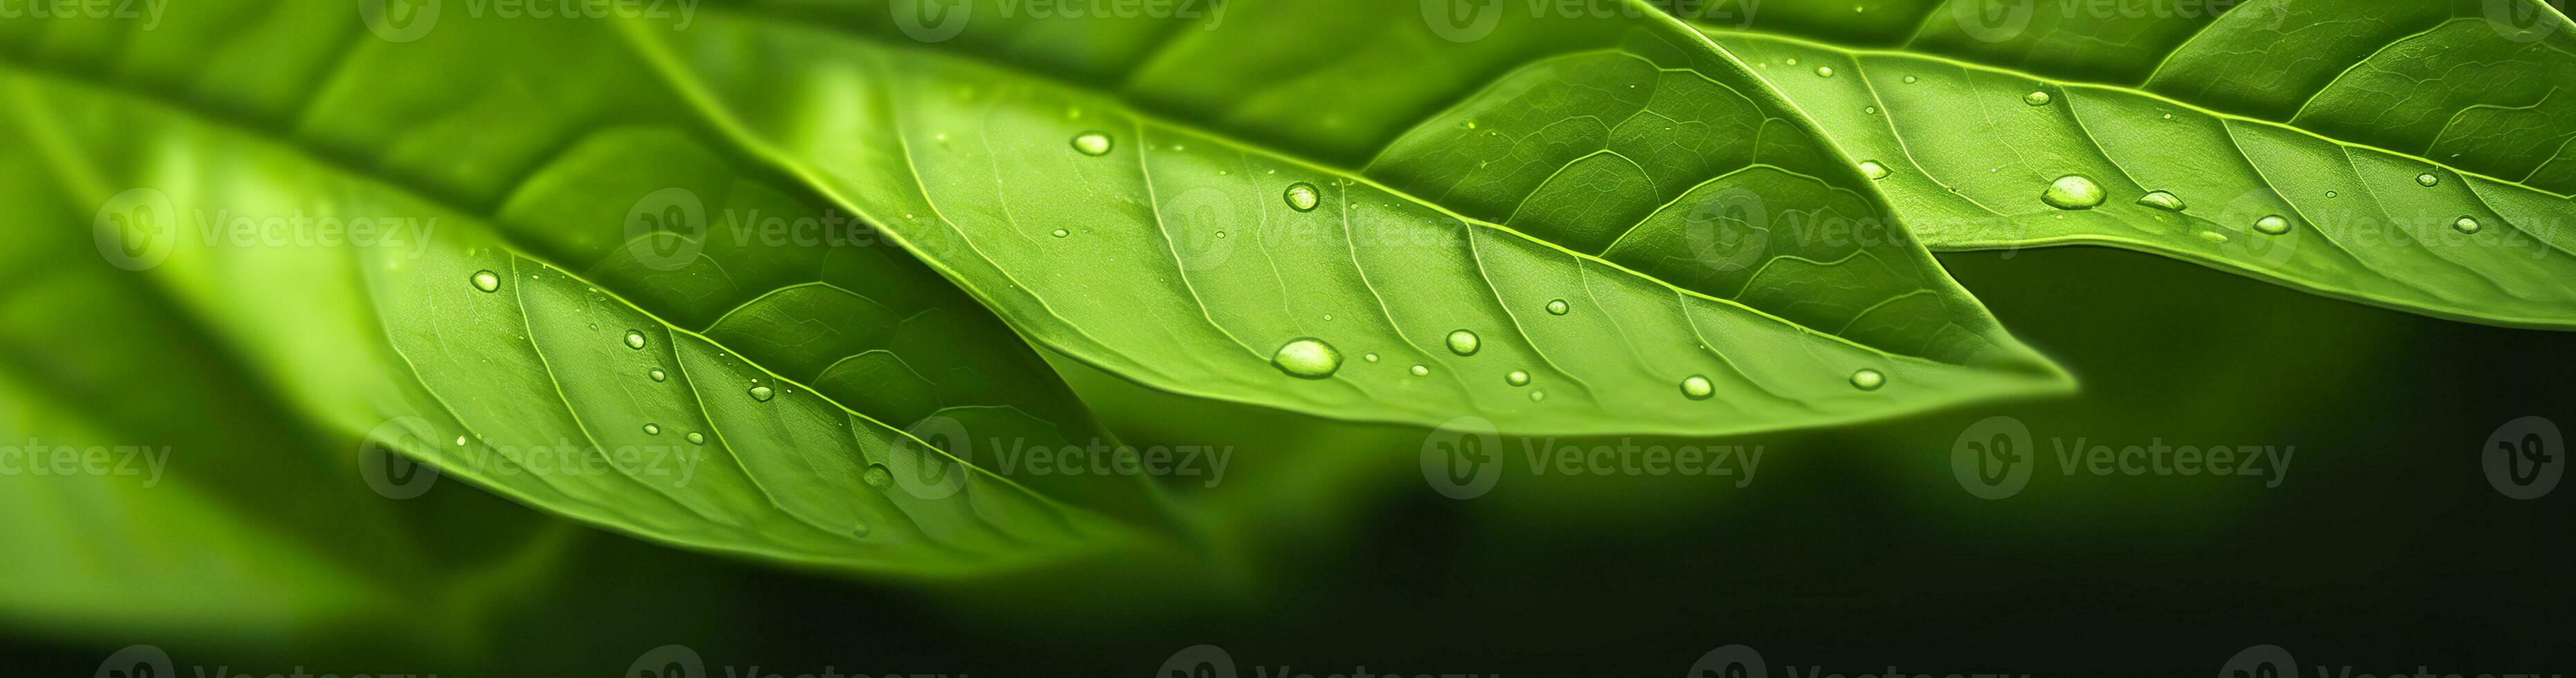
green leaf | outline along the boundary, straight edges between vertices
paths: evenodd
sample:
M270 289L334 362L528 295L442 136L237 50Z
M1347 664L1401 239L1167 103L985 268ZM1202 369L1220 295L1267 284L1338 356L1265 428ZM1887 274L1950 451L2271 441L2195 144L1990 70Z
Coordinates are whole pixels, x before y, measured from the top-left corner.
M26 226L98 231L101 247L79 266L140 268L209 321L308 414L342 432L367 434L477 485L531 505L668 544L839 568L924 576L961 576L1174 545L1151 486L1136 475L1003 477L967 460L986 439L1041 446L1102 441L1097 423L1009 330L899 251L858 241L772 241L744 231L763 218L823 219L817 207L697 143L685 127L645 124L514 128L555 134L549 143L494 139L496 150L417 156L335 142L330 132L211 103L187 93L138 97L152 78L134 73L96 77L23 66L0 71L9 108L0 122L12 145L38 151L8 158L16 173L46 177L22 201L51 201L60 217ZM324 85L262 110L343 111L367 92ZM612 49L619 43L595 30L518 32L522 48L586 34ZM500 171L516 141L536 150L523 173ZM351 77L403 62L355 56L344 66ZM390 169L368 170L347 157L376 153ZM683 197L682 221L649 220ZM887 422L939 439L953 454ZM374 239L355 234L360 219L375 225ZM319 240L262 240L278 232Z
M2394 3L2341 0L2262 0L2183 14L2097 11L2094 4L2041 2L1979 14L1980 3L1918 0L1873 7L1859 18L1835 3L1766 3L1751 25L1713 20L1698 25L1785 96L1849 157L1888 168L1878 186L1917 235L1934 250L1972 250L2070 244L2108 245L2164 254L2324 294L2434 316L2511 326L2576 328L2576 129L2576 97L2561 89L2576 78L2576 25L2534 0L2458 0ZM2106 193L2098 208L2060 209L2043 198L2052 182L2069 175L2085 177Z
M1578 19L1502 11L1483 24L1435 24L1416 3L1239 1L1207 16L1072 19L1013 13L995 2L973 2L953 34L882 3L707 8L687 32L623 23L641 51L743 142L889 231L1040 345L1156 389L1346 419L1431 425L1478 413L1519 432L1720 434L1855 421L1987 398L2064 390L2066 377L2013 339L1882 214L1860 177L1745 74L1684 28L1637 4L1622 18ZM1460 331L1477 338L1472 356L1451 347ZM1685 395L1704 379L1710 398Z

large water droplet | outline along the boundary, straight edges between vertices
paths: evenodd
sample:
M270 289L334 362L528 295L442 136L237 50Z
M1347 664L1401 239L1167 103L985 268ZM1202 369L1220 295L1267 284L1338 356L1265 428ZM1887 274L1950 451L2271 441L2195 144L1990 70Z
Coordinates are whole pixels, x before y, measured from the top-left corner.
M2280 235L2288 233L2291 229L2291 224L2287 219L2279 215L2268 215L2257 220L2253 226L2256 231L2269 235Z
M653 423L648 423L642 426L642 430L649 435L658 435L661 431L661 427Z
M1084 154L1094 156L1101 156L1106 154L1113 148L1113 142L1107 134L1099 132L1085 132L1073 138L1072 144L1075 149Z
M1704 400L1713 396L1714 392L1713 382L1703 375L1691 375L1680 382L1681 392L1688 398L1692 400Z
M691 444L703 444L705 440L704 434L698 432L689 432L685 437Z
M1481 347L1480 338L1474 332L1464 329L1459 329L1449 334L1447 338L1447 345L1454 354L1462 356L1471 356L1477 353Z
M1271 361L1274 366L1289 375L1306 379L1319 379L1332 376L1343 363L1343 356L1338 350L1322 340L1314 338L1299 338L1288 342L1278 349Z
M2045 91L2032 91L2023 98L2025 103L2032 106L2044 106L2049 104L2053 99L2052 95Z
M771 400L774 396L774 392L769 386L756 386L748 389L748 394L755 400L761 402L766 402Z
M1875 391L1883 386L1886 379L1884 374L1875 369L1863 368L1853 373L1848 381L1855 387L1864 391Z
M1288 187L1282 195L1288 205L1298 212L1307 212L1316 208L1320 202L1320 194L1317 188L1312 183L1300 182Z
M1828 66L1820 66L1814 71L1818 76L1828 78L1834 77L1835 73L1834 69Z
M2440 177L2431 173L2425 173L2418 176L2416 180L2419 185L2426 187L2432 187L2437 186L2440 182Z
M1061 228L1052 230L1051 235L1056 238L1067 238L1070 234L1069 229L1062 229Z
M1570 306L1564 299L1557 299L1549 301L1546 306L1546 310L1553 315L1567 315L1570 311Z
M470 282L475 288L483 292L489 293L496 292L500 284L500 278L495 272L488 270L480 270L471 275Z
M1528 385L1532 379L1526 371L1514 370L1506 375L1506 382L1515 387Z
M2047 205L2064 210L2088 210L2101 205L2107 201L2107 192L2093 180L2081 175L2067 175L2054 180L2043 194L2042 199Z
M663 370L656 368L648 371L648 376L652 381L659 382L666 381L667 375Z
M2454 229L2463 234L2474 234L2478 232L2482 229L2481 223L2473 217L2463 216L2453 223Z
M1410 373L1416 376L1427 376L1430 372L1429 368L1425 365L1417 364L1410 367Z
M893 476L885 465L871 463L863 472L862 479L867 485L879 489L888 489L894 484Z
M647 341L645 337L640 331L634 330L629 330L625 333L623 341L629 348L633 349L640 350L646 346Z
M1859 163L1858 167L1868 179L1879 180L1889 176L1890 170L1883 164L1878 161L1872 160Z
M2139 200L2138 204L2168 211L2180 212L2186 209L2184 202L2176 195L2168 191L2158 190L2148 193Z

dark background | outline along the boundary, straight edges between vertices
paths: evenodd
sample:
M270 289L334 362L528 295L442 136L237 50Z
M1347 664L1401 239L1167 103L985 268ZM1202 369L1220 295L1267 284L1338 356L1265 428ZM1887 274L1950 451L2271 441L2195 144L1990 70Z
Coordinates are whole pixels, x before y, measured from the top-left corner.
M1774 675L1867 674L2208 675L2249 645L2278 644L2297 657L2302 675L2539 673L2576 669L2570 487L2531 502L2504 498L2483 477L2477 454L2499 424L2528 414L2576 425L2576 334L2493 328L2378 310L2143 254L2071 248L1941 258L2017 335L2073 370L2085 389L2074 398L1994 404L1873 425L1726 440L1767 450L1749 487L1706 478L1535 479L1509 471L1492 495L1461 502L1431 492L1413 466L1422 431L1344 425L1167 399L1091 375L1075 379L1132 442L1189 442L1248 425L1276 434L1244 446L1225 495L1200 498L1232 510L1233 588L1182 580L1129 588L1098 574L972 587L858 579L689 553L585 529L564 577L484 623L479 645L463 651L362 629L324 629L272 648L162 642L181 663L266 675L294 668L531 676L618 676L645 650L672 642L694 647L716 677L735 672L1029 676L1150 675L1178 649L1207 642L1227 649L1244 677L1298 673L1682 676L1709 649L1740 642L1760 650ZM2258 478L2066 476L2045 456L2026 491L1998 502L1971 497L1950 476L1948 449L1968 424L1999 413L2025 420L2038 440L2087 438L2088 444L2295 445L2295 457L2277 489ZM89 675L125 641L0 639L5 675ZM1276 466L1294 463L1341 482L1292 483Z

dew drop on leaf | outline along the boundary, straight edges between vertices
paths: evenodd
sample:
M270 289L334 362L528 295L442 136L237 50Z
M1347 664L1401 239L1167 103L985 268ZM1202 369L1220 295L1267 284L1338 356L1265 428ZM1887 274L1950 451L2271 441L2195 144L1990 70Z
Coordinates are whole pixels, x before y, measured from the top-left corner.
M1068 229L1056 229L1051 232L1051 236L1058 238L1067 238L1070 234Z
M1474 332L1464 329L1458 329L1449 334L1447 338L1447 345L1454 354L1462 356L1471 356L1477 353L1481 347L1480 338Z
M2080 175L2066 175L2057 179L2043 192L2042 199L2047 205L2064 210L2088 210L2106 203L2107 193L2093 179Z
M1271 361L1274 366L1288 375L1305 379L1321 379L1333 375L1343 363L1343 356L1338 350L1322 340L1310 337L1291 340L1278 349Z
M1417 364L1410 367L1410 372L1416 376L1427 376L1430 372L1428 366Z
M1918 82L1919 78L1915 76L1909 75L1903 78L1903 82L1907 84L1914 84Z
M652 381L661 382L666 381L668 375L662 370L657 368L649 370L648 376Z
M1546 392L1543 390L1532 390L1529 397L1532 402L1541 402L1545 400L1546 396Z
M749 389L748 394L755 400L761 402L769 402L774 396L774 392L770 387L764 386L756 386Z
M1834 77L1835 73L1834 69L1828 66L1820 66L1815 71L1818 76L1828 78Z
M871 463L863 472L862 481L872 487L879 489L888 489L895 483L890 471L882 464Z
M1874 160L1859 162L1858 167L1867 178L1874 180L1882 179L1890 175L1890 171L1884 164Z
M1546 310L1551 314L1561 316L1570 313L1570 305L1563 299L1557 299L1549 302L1546 306Z
M2287 219L2279 215L2268 215L2257 220L2254 225L2256 231L2269 235L2281 235L2287 233L2292 229Z
M500 278L495 272L488 270L482 270L474 273L471 277L471 284L477 289L486 293L496 292L500 284Z
M1101 156L1106 154L1113 148L1113 142L1107 134L1099 132L1085 132L1073 138L1072 143L1073 147L1080 152L1092 156Z
M628 330L624 336L624 343L631 349L640 350L645 347L647 342L645 337L640 331L634 330Z
M2031 106L2044 106L2049 104L2053 99L2052 95L2045 91L2033 91L2026 95L2022 100L2027 104Z
M1885 384L1885 375L1876 369L1864 368L1853 373L1848 381L1855 387L1864 391L1876 391Z
M1713 382L1703 375L1692 375L1680 381L1680 389L1683 395L1692 400L1705 400L1713 396L1714 392Z
M2453 226L2455 230L2463 234L2474 234L2478 232L2482 229L2481 223L2473 217L2463 216L2454 222Z
M2178 196L2168 191L2158 190L2149 192L2140 199L2137 204L2167 211L2179 212L2187 209L2184 203Z
M1532 379L1526 371L1514 370L1506 375L1506 382L1515 387L1528 385Z
M1364 355L1364 359L1368 362L1374 363L1379 362L1380 358L1376 353L1369 353Z
M1288 187L1283 194L1284 199L1291 208L1299 212L1310 212L1320 204L1320 194L1318 190L1312 183L1298 182Z
M2437 175L2430 173L2425 173L2418 176L2416 180L2419 185L2426 187L2435 187L2440 183L2440 179Z
M691 444L703 444L705 440L704 435L698 432L689 432L685 437Z

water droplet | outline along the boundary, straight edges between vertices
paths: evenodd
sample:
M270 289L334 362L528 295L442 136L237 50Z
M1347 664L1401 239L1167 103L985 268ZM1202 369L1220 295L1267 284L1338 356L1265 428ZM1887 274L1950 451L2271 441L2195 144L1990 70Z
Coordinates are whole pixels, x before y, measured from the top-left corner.
M862 479L867 485L879 489L884 489L892 487L894 483L893 475L884 465L871 463L863 472Z
M2042 199L2047 205L2064 210L2088 210L2106 203L2107 193L2093 179L2080 175L2066 175L2055 180L2043 194Z
M648 376L652 381L659 382L666 381L667 375L663 370L656 368L648 371Z
M756 386L749 389L748 394L755 400L761 402L768 402L774 397L774 393L772 389L766 386Z
M1410 367L1410 372L1416 376L1427 376L1430 372L1428 366L1417 364Z
M1713 396L1714 392L1713 383L1703 375L1691 375L1680 382L1681 392L1688 398L1692 400L1705 400Z
M2176 195L2168 191L2158 190L2149 192L2139 200L2137 204L2168 211L2180 212L2186 209L2184 202Z
M1855 387L1864 391L1875 391L1883 386L1886 379L1884 374L1875 369L1863 368L1853 373L1848 381Z
M1559 299L1549 301L1545 308L1551 314L1561 316L1570 313L1570 306L1565 300Z
M1793 66L1798 65L1800 62L1798 58L1792 57L1785 60L1785 64Z
M459 446L463 446L467 444L466 436L460 435L455 438L455 444Z
M2254 225L2255 230L2268 235L2280 235L2288 233L2291 229L2290 224L2286 218L2278 215L2268 215L2257 220Z
M2340 197L2339 191L2330 190L2325 192L2325 197L2331 199Z
M1051 236L1058 238L1065 238L1069 236L1069 230L1060 228L1052 231Z
M871 533L872 529L870 525L864 522L858 522L853 526L852 533L854 537L866 537Z
M1527 372L1519 370L1514 370L1506 375L1506 382L1515 387L1529 385L1531 378Z
M625 333L623 341L630 349L640 350L646 346L647 341L644 335L640 331L634 330L629 330Z
M1859 163L1858 167L1868 179L1879 180L1889 176L1890 170L1878 161L1870 160Z
M1919 80L1916 76L1908 75L1903 78L1903 82L1907 84L1916 84Z
M2463 216L2453 223L2453 227L2459 232L2463 234L2474 234L2480 231L2482 227L2481 223L2473 217Z
M1818 76L1828 78L1834 77L1835 73L1834 69L1828 66L1820 66L1815 71Z
M1543 390L1534 390L1530 392L1529 397L1532 402L1541 402L1545 400L1546 396L1546 392Z
M2049 104L2053 99L2052 95L2045 91L2033 91L2026 95L2023 99L2026 104L2033 106L2044 106Z
M1311 183L1299 182L1288 187L1282 195L1288 205L1298 212L1308 212L1316 208L1320 203L1320 194L1317 188Z
M2436 187L2440 182L2440 177L2431 173L2425 173L2418 176L2416 180L2419 185L2426 187Z
M488 270L483 270L473 273L470 279L472 285L477 289L486 293L496 292L500 284L500 278L495 272Z
M2223 244L2229 242L2230 238L2226 235L2222 233L2214 231L2202 231L2197 234L2203 239L2215 243Z
M1288 342L1278 349L1270 363L1286 374L1305 379L1322 379L1335 373L1344 361L1339 351L1322 340L1314 338L1299 338Z
M1107 134L1099 132L1085 132L1073 138L1072 143L1073 147L1080 152L1092 156L1101 156L1106 154L1113 148L1113 142Z
M685 437L691 444L702 444L706 441L703 434L698 432L689 432Z
M1459 329L1449 334L1447 338L1448 347L1454 354L1462 356L1471 356L1477 353L1481 347L1480 338L1474 332L1464 329Z

